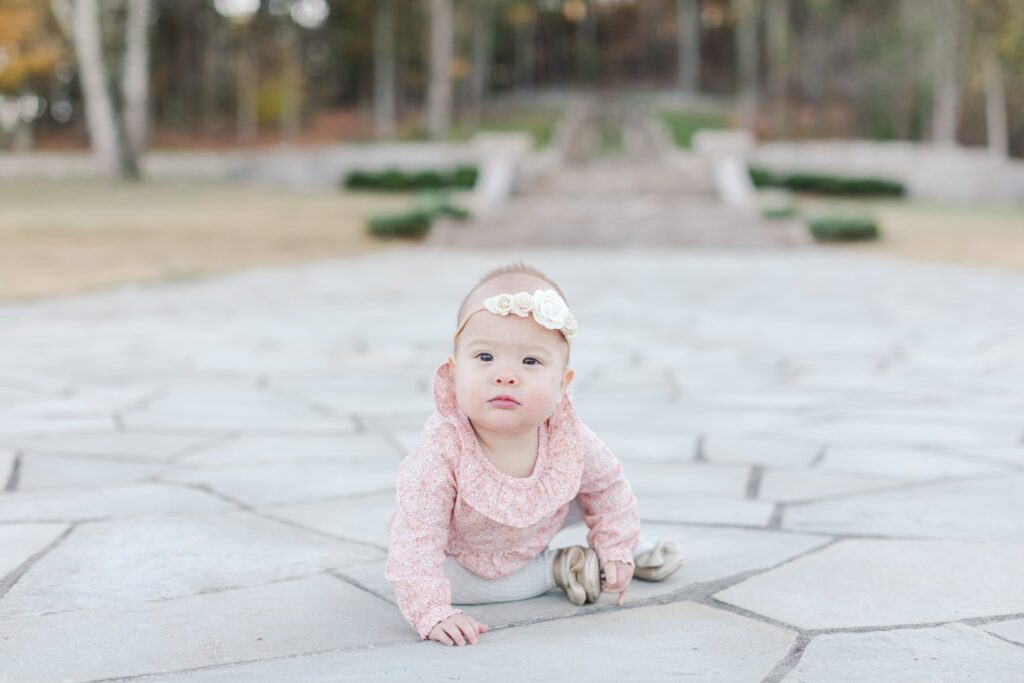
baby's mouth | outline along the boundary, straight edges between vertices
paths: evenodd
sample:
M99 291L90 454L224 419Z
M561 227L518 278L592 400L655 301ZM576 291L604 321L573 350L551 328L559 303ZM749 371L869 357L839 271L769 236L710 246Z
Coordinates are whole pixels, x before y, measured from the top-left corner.
M514 398L504 395L499 395L489 400L488 403L500 408L511 408L520 405Z

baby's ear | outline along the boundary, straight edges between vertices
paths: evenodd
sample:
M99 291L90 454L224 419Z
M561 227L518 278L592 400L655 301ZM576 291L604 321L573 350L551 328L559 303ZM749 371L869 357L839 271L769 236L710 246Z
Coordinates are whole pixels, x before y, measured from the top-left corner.
M574 370L570 368L566 370L566 371L561 384L561 393L563 397L567 391L572 382L574 378Z
M449 355L448 360L448 365L451 370L455 370L455 361L454 356Z

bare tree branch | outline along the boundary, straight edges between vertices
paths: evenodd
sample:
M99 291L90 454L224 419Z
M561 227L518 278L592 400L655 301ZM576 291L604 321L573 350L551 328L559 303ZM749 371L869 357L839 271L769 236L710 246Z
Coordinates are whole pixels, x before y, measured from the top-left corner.
M69 41L74 41L74 36L72 18L72 11L71 0L51 0L51 10L61 30Z

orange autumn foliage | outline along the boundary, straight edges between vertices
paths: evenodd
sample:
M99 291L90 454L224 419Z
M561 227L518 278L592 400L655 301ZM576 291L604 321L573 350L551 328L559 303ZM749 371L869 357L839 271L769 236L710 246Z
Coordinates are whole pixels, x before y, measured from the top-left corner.
M65 57L67 49L50 15L49 4L35 0L0 0L0 92L17 92L28 79L45 76L51 72L55 64Z

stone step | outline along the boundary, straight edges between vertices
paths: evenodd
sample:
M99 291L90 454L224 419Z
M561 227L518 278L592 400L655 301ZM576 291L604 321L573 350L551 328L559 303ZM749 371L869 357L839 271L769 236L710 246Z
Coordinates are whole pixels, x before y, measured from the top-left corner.
M620 159L598 159L586 164L562 166L535 180L525 192L500 207L465 222L438 221L428 236L428 243L458 246L580 246L608 247L639 246L702 247L755 247L803 245L810 241L803 226L793 221L764 221L756 207L731 207L721 204L711 189L709 176L699 160L685 156L673 158L674 163Z
M601 196L611 194L617 195L642 193L646 194L693 195L713 197L715 192L710 173L698 159L684 165L653 163L632 164L618 160L596 160L586 164L565 167L559 171L548 175L528 188L529 194L563 194L574 196L589 194Z
M509 203L501 213L464 222L438 221L428 237L429 243L459 246L596 246L607 247L630 246L711 246L732 247L793 246L810 243L803 226L793 221L763 221L753 210L724 207L708 200L695 197L671 199L655 195L640 195L629 197L588 197L580 199L534 197Z

